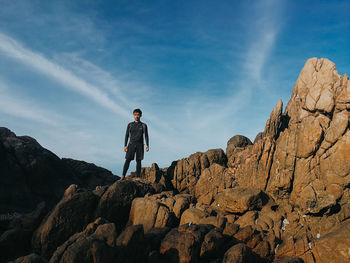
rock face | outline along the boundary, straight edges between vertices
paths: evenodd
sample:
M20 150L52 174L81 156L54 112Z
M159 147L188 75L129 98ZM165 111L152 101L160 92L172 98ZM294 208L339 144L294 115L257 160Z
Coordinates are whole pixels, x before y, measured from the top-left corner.
M264 130L257 135L253 143L242 135L233 136L227 143L226 153L221 149L211 149L206 152L197 152L185 158L173 161L169 167L161 168L155 163L150 167L142 168L141 179L132 174L126 180L104 185L106 181L98 178L111 178L109 172L84 163L66 159L62 160L40 147L31 139L16 136L8 130L0 128L0 172L13 173L16 180L20 180L23 171L40 171L53 172L62 162L70 180L84 181L87 189L73 185L66 189L62 199L47 215L37 212L28 217L38 219L11 222L0 238L0 253L9 252L6 258L15 259L18 255L18 262L123 262L238 262L304 262L308 263L331 262L350 262L349 252L350 240L350 136L349 123L350 101L350 84L347 75L339 76L333 63L327 59L312 58L307 60L294 86L291 97L284 111L282 100L278 101L266 123ZM18 243L17 255L9 247L23 236L24 243ZM91 188L95 183L102 184L93 190ZM41 191L32 194L37 200ZM45 167L47 159L52 166ZM26 245L31 238L32 246Z
M77 161L70 159L61 159L53 153L43 147L34 139L28 136L16 136L13 132L6 128L0 126L0 214L31 212L40 202L45 201L48 207L54 205L61 197L66 188L71 184L75 184L85 188L94 188L98 185L104 185L113 183L118 178L107 170L85 162Z

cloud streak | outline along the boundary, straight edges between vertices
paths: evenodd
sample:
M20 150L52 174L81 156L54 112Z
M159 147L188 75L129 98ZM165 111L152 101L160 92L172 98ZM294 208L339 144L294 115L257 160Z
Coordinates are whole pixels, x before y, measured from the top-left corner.
M110 98L107 94L103 92L97 87L91 85L71 72L47 59L42 55L34 52L26 48L17 41L2 33L0 33L0 50L6 55L54 79L66 87L87 97L104 107L125 118L129 118L130 114L128 110L122 107Z

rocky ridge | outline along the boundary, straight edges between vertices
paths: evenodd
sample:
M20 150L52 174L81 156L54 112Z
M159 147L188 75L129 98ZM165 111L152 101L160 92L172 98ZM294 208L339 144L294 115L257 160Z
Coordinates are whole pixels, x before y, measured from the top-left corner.
M172 162L168 168L161 168L155 163L150 167L142 168L141 182L133 172L126 181L119 181L92 189L74 181L62 194L61 200L47 212L41 205L33 212L11 222L0 238L0 255L9 260L19 257L16 262L222 262L350 262L349 246L350 214L350 137L349 122L350 100L350 83L347 75L339 75L333 62L326 59L309 58L306 62L294 86L291 97L284 110L282 100L278 101L271 113L264 130L258 134L253 143L242 135L233 136L228 142L226 150L216 149L195 153L186 158ZM15 242L22 236L30 237L30 242ZM11 245L23 248L15 251L8 249Z

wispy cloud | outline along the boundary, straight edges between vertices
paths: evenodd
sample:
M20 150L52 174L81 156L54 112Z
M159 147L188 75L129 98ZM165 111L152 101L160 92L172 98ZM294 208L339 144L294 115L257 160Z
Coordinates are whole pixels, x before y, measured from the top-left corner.
M43 74L48 76L63 84L63 87L66 87L83 95L88 97L102 106L111 110L115 113L123 117L127 118L130 114L128 110L122 107L97 87L91 85L85 81L59 65L54 63L40 54L32 51L26 48L20 43L12 38L0 32L0 50L8 56L22 63L27 65Z
M1 80L0 81L0 101L1 99L0 108L0 112L19 118L31 120L37 123L44 124L57 127L57 126L62 125L63 121L65 118L49 110L38 107L36 103L31 101L28 97L24 98L19 94L12 94L10 91L11 89L8 84Z

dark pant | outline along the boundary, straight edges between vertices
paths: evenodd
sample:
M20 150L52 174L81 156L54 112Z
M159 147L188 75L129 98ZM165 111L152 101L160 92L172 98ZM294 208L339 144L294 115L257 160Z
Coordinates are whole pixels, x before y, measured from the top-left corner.
M129 165L132 159L126 159L124 164L123 171L122 175L125 176L129 167ZM137 177L140 177L141 171L141 160L136 159L136 169Z

